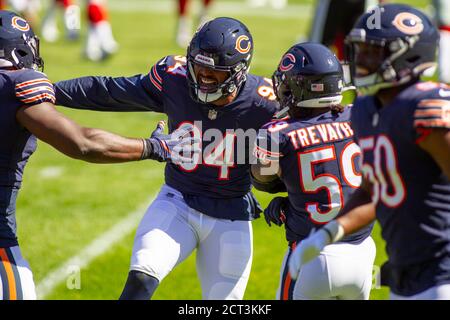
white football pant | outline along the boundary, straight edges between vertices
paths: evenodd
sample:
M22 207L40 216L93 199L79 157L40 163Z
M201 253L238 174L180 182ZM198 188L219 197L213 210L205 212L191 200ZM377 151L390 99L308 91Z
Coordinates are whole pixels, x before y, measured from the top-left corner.
M417 294L412 296L404 296L398 295L392 292L390 294L390 300L450 300L450 284L443 284L445 285L441 285L433 287Z
M183 261L197 248L197 253L196 257L197 271L201 284L203 299L242 299L248 282L252 259L252 227L250 221L235 221L213 218L189 207L185 202L181 193L164 184L159 194L150 206L140 223L136 232L131 260L130 270L136 270L152 276L161 281L170 273L172 269Z
M31 270L26 260L22 256L18 246L7 248L0 248L0 300L35 300L36 296L35 287Z
M287 261L292 250L288 248L283 261L281 270L280 283L277 293L277 299L284 300L290 299L299 300L368 300L372 285L372 273L376 250L375 244L372 238L369 237L359 244L339 243L326 246L318 257L303 266L300 271L297 280L293 281L289 274Z

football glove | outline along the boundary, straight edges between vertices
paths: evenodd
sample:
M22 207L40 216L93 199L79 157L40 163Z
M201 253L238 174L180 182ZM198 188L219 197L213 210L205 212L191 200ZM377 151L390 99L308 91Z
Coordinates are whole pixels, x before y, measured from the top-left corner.
M285 222L286 218L284 209L286 205L288 197L276 197L271 200L271 201L268 206L264 211L264 215L266 223L267 223L270 227L272 222L273 223L278 226L280 226Z
M299 243L289 258L289 271L292 279L297 279L297 278L302 266L309 262L318 256L325 246L340 240L344 235L344 229L335 219L316 232L312 232L312 234Z
M164 134L165 122L161 120L157 125L156 129L153 131L150 138L144 140L144 148L141 159L152 159L161 162L170 162L175 164L186 163L192 163L194 158L193 154L201 152L200 139L196 138L191 135L191 130L183 129L178 129L169 134Z

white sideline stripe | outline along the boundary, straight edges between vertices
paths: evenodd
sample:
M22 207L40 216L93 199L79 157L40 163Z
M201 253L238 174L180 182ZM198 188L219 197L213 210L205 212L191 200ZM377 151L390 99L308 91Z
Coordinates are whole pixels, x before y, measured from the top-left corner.
M241 0L243 1L223 2L213 3L211 7L211 15L215 16L233 15L276 18L299 18L312 17L313 13L311 4L289 4L281 9L275 9L269 6L261 7L252 7L247 1ZM108 4L110 11L133 12L171 13L175 14L175 1L150 1L146 0L140 1L136 0L132 1L114 0L110 0ZM198 11L200 5L199 1L196 1L189 10L193 13Z
M116 224L98 237L76 255L65 262L58 268L50 272L36 285L37 299L43 299L51 293L57 285L66 280L74 266L78 267L80 271L87 266L96 258L107 252L110 249L118 242L131 232L137 225L143 216L149 204L156 196L156 194L149 200L140 205L138 209L130 213Z

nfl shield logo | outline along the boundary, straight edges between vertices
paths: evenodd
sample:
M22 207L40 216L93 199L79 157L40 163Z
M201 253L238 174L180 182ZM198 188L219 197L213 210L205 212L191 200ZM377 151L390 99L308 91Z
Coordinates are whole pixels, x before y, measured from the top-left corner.
M210 109L208 113L208 118L211 120L215 120L217 117L217 111L213 109Z

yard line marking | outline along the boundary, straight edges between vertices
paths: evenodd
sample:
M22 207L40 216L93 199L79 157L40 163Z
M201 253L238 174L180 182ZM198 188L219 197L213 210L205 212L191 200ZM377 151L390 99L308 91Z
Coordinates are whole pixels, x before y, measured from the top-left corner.
M39 171L39 174L41 178L50 179L59 177L63 173L64 169L63 167L57 166L47 166L49 167L45 167Z
M244 3L236 1L226 2L213 3L210 10L211 16L238 15L243 16L266 17L278 19L283 18L296 18L300 19L313 16L312 7L310 4L289 4L281 9L274 9L270 7L253 7L246 2ZM110 11L132 12L175 13L175 1L136 1L110 0L108 4ZM199 11L200 3L196 2L193 5L192 11L195 12Z
M142 204L134 211L128 214L125 218L121 220L108 230L95 239L75 256L64 262L61 266L50 272L37 284L36 291L38 299L43 299L53 291L57 285L66 280L74 266L78 267L80 271L87 266L96 258L107 252L109 250L117 243L131 232L137 225L143 216L149 204L156 198L156 194L150 198L150 201L146 201Z

